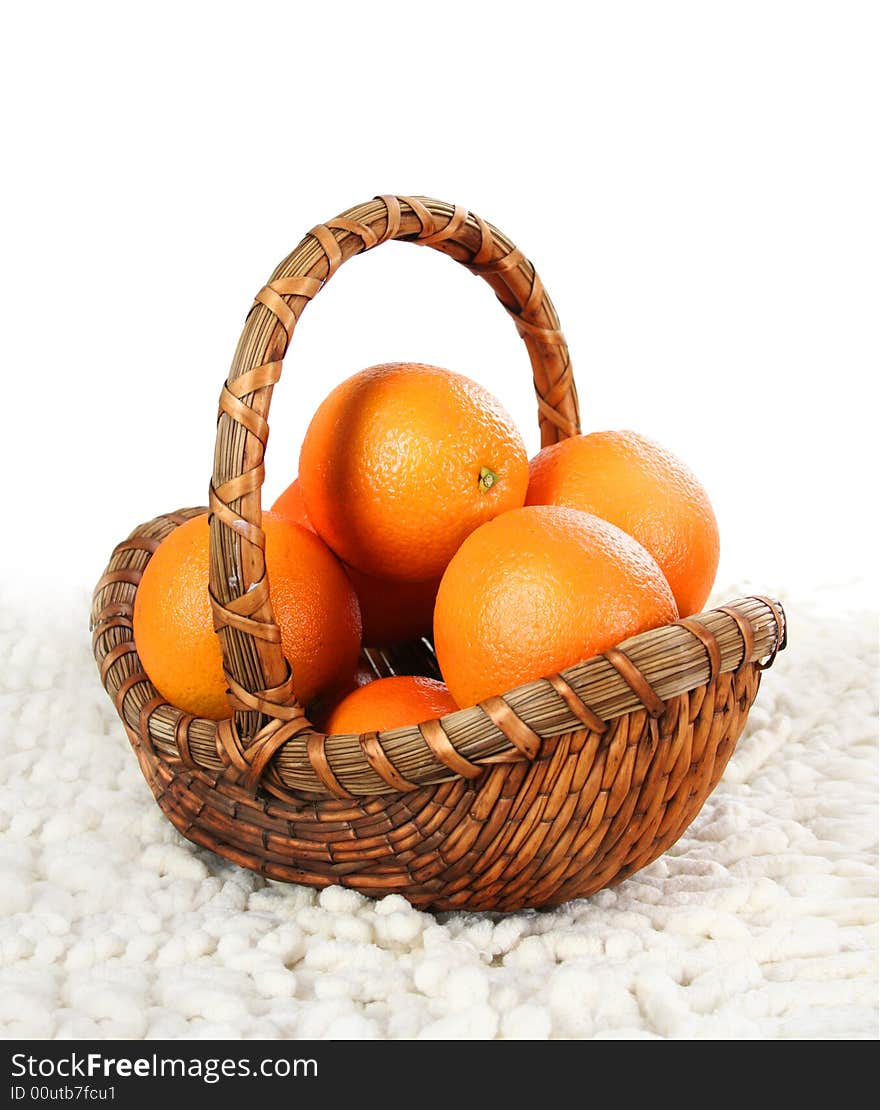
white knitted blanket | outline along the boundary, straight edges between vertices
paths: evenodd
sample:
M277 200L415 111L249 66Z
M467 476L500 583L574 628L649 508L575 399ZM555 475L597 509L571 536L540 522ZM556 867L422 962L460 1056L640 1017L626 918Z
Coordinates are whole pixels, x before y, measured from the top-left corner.
M791 596L781 591L791 624L790 646L766 675L749 723L722 781L689 831L665 856L615 889L555 910L508 915L418 913L396 895L375 902L335 886L322 893L263 880L181 840L156 807L97 674L89 646L85 592L0 597L0 1029L4 1038L176 1038L865 1038L877 1036L877 618L837 591ZM739 595L735 588L715 594L718 601Z

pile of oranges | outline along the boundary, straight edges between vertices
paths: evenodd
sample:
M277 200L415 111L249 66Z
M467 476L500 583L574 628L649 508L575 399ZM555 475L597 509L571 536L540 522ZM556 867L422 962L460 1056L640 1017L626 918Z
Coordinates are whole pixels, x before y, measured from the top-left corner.
M298 697L327 733L357 733L415 724L470 705L593 656L633 635L701 611L712 588L720 551L716 520L705 491L684 464L663 447L632 432L598 432L567 439L542 450L529 462L522 437L497 399L465 376L422 364L384 364L356 373L332 391L317 409L301 447L298 476L262 518L272 604ZM208 597L209 532L207 514L176 528L159 547L144 571L134 608L134 633L142 664L167 701L196 716L218 719L230 714L221 656ZM380 647L432 636L443 682L420 676L375 679L359 662L362 645Z

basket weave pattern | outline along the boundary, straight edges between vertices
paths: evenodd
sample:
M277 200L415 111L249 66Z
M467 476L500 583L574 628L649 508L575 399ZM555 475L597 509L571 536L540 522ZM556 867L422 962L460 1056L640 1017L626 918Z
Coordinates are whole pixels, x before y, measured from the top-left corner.
M140 575L162 538L200 508L163 516L136 529L115 551L93 594L93 644L101 675L160 807L185 837L271 878L322 885L338 882L370 894L400 892L421 907L505 910L555 904L620 881L664 852L690 824L722 773L757 692L761 673L785 642L784 614L776 601L755 596L633 638L610 652L436 721L379 734L326 737L313 729L294 696L294 677L283 657L265 573L260 502L269 403L293 329L306 304L347 258L395 237L439 249L486 279L516 323L532 362L543 445L579 431L578 406L568 351L553 307L532 265L498 230L464 209L426 198L380 197L312 230L257 294L220 399L214 471L211 487L211 594L234 716L226 723L194 718L167 704L143 672L132 635L132 610ZM430 644L399 649L404 673L436 671Z

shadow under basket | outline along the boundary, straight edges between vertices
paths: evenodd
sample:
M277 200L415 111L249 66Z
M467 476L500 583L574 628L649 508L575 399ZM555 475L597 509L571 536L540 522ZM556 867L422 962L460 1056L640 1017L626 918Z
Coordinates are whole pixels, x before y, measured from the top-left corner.
M413 242L440 250L486 280L514 321L529 353L537 395L542 446L579 433L578 405L568 352L555 311L531 263L500 231L463 208L428 198L382 196L313 229L279 266L254 301L221 396L210 504L211 594L233 714L227 722L195 718L166 703L142 669L133 635L132 614L138 583L151 555L168 532L206 508L182 510L142 524L116 548L94 594L90 625L100 674L160 807L184 837L268 878L319 886L337 883L375 897L398 892L419 908L507 911L555 905L615 885L656 858L681 837L722 775L756 696L761 676L786 641L785 615L776 600L751 596L629 639L610 651L441 719L376 734L325 736L312 727L298 703L274 619L264 562L260 496L269 404L295 324L308 302L346 259L391 239ZM368 654L384 673L438 674L429 640Z

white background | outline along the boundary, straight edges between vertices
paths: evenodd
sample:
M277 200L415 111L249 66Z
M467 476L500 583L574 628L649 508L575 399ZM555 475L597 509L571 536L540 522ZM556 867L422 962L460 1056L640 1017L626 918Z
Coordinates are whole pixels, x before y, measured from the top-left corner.
M572 350L585 430L628 426L658 439L684 458L703 480L716 507L724 546L719 581L765 589L866 577L875 564L879 229L877 5L852 3L453 3L438 4L7 4L0 39L2 119L3 493L3 572L7 582L96 581L114 544L136 524L162 511L206 501L216 400L250 301L276 264L314 224L380 192L428 194L464 204L499 226L531 257L555 301ZM295 476L300 438L313 408L336 381L373 362L403 359L430 361L471 375L500 395L536 451L535 412L526 352L488 287L434 252L390 243L344 268L308 310L296 334L274 402L264 505Z

